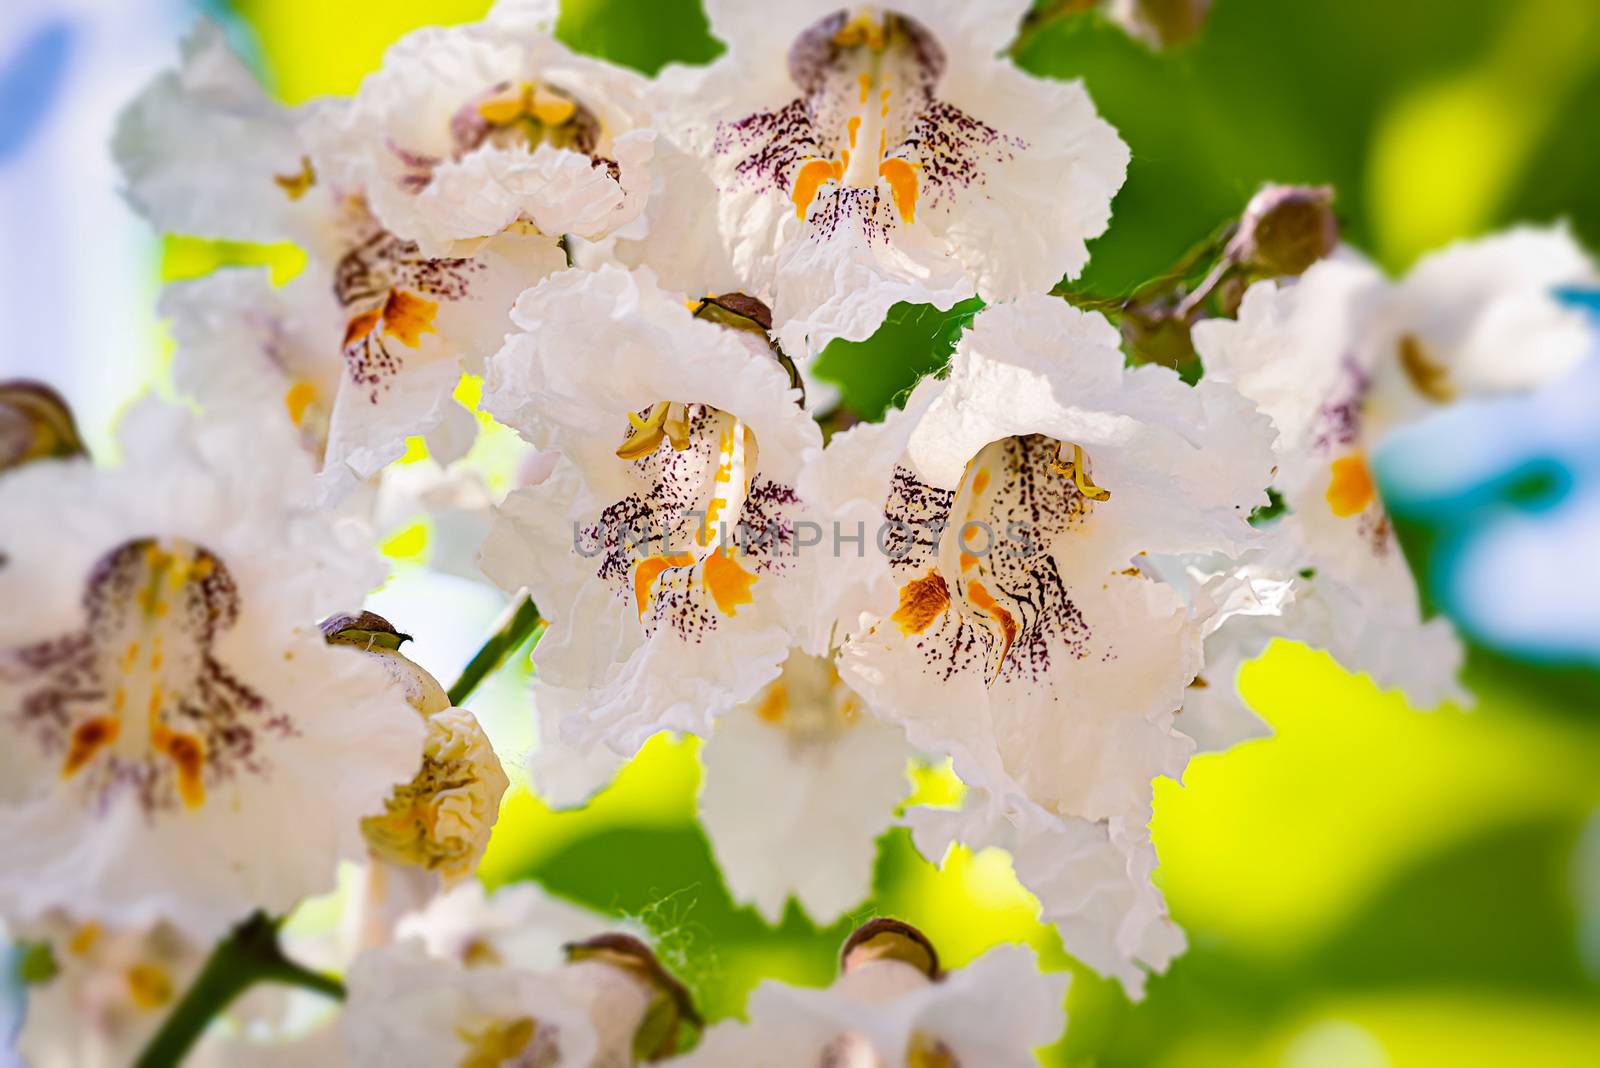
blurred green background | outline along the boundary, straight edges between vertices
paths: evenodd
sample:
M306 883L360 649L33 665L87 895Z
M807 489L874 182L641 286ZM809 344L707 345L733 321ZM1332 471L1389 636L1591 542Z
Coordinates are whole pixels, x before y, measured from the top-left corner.
M1047 1065L1287 1066L1600 1065L1600 681L1585 667L1532 666L1474 649L1468 673L1479 706L1419 713L1306 649L1280 644L1245 672L1244 691L1276 736L1194 762L1183 785L1158 783L1155 831L1163 865L1157 875L1192 946L1135 1006L1113 985L1077 968L1066 1038L1046 1054ZM1155 274L1234 213L1263 180L1333 184L1348 238L1395 270L1438 245L1516 221L1568 217L1587 246L1600 248L1600 5L1591 0L1220 0L1198 41L1156 55L1095 15L1054 22L1020 51L1019 63L1038 74L1080 78L1134 152L1109 235L1094 243L1085 288L1111 295ZM883 841L875 897L834 927L819 931L793 910L777 930L730 902L692 817L699 774L695 744L658 740L585 812L552 814L522 789L510 797L484 872L491 884L533 875L558 892L653 925L714 1018L736 1013L760 976L826 983L841 937L867 914L892 913L923 927L955 966L1004 939L1030 941L1053 967L1071 965L998 854L953 855L942 872L918 859L900 831ZM253 31L264 76L286 102L354 89L391 40L413 26L479 17L486 0L236 0L227 11ZM719 52L695 0L566 0L559 31L574 47L652 72L667 61L704 61ZM873 412L940 357L949 319L902 308L898 326L861 351L824 357L859 407ZM494 692L520 718L524 668L510 670ZM168 273L187 273L185 253L169 245ZM1426 569L1425 537L1407 542Z

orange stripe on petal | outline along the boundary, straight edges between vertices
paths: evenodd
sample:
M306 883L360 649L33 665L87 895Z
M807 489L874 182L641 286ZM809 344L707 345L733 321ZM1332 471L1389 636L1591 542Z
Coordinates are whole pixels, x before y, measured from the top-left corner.
M905 634L922 633L949 607L949 592L943 577L936 571L930 571L927 576L907 583L900 591L899 606L890 618Z
M639 561L635 566L633 585L638 615L641 621L649 606L652 586L658 577L669 568L688 566L695 562L690 554L679 554L674 556L653 556Z
M796 176L792 193L792 198L796 207L797 217L803 221L806 217L809 208L823 184L837 177L837 168L835 163L821 159L812 159L802 164Z
M83 768L99 751L115 742L120 730L120 721L112 717L95 717L75 727L70 739L68 753L61 770L61 778L69 778Z
M1332 513L1341 518L1357 515L1364 511L1376 496L1376 489L1364 457L1360 453L1335 460L1331 465L1331 481L1325 494Z
M895 158L882 160L879 167L879 175L887 181L893 194L896 208L903 221L908 224L913 224L918 196L918 182L915 166L906 160Z
M440 305L397 288L391 292L382 314L385 331L409 347L415 348L420 344L422 333L435 331L434 324Z
M751 589L758 576L745 570L728 550L718 550L706 558L703 574L703 583L710 592L717 607L724 615L733 616L739 605L753 603Z

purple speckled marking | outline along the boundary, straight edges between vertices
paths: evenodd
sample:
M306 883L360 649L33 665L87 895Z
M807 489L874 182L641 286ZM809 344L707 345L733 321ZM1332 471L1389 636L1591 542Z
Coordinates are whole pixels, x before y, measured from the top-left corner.
M773 195L789 196L801 165L811 159L841 160L848 149L848 120L862 108L859 97L860 46L840 46L834 38L848 21L842 10L816 23L797 38L788 56L789 71L799 95L781 107L717 124L712 151L731 161L733 182ZM983 191L988 173L1026 149L1026 143L936 97L935 92L946 63L944 52L933 35L913 19L893 13L885 18L890 43L879 58L880 69L897 73L890 94L883 159L900 158L917 166L920 212L945 207L964 191ZM845 225L857 226L865 242L887 241L902 223L891 198L878 182L872 188L846 186L831 179L820 188L808 212L808 231L814 239L827 240ZM858 151L876 152L878 146L862 145Z
M162 545L153 539L137 539L113 549L97 562L87 579L82 602L86 623L81 631L18 648L0 650L0 681L18 697L10 724L33 741L45 761L59 765L65 758L75 729L93 718L116 719L124 734L139 729L130 720L150 716L146 706L116 710L112 697L130 668L125 650L131 640L141 641L140 656L148 656L150 642L162 640L158 720L169 729L198 737L205 745L204 781L208 789L241 773L264 773L268 768L257 744L261 735L286 737L296 733L290 718L269 708L264 699L218 660L213 651L218 635L236 625L240 608L239 592L225 564L209 551L180 543ZM67 781L90 808L103 813L121 796L133 796L148 815L181 807L171 759L151 751L131 756L113 744L98 752ZM164 564L151 564L165 553L195 562L199 571L174 591ZM149 598L165 584L166 611L157 615L148 608Z

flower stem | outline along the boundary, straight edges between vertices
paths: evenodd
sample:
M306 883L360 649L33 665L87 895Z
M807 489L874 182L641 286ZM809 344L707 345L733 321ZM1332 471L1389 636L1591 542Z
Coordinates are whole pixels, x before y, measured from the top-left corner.
M339 980L307 969L284 956L277 938L279 923L259 911L237 927L214 948L193 983L135 1062L135 1068L172 1068L180 1063L213 1019L256 982L272 982L312 990L341 1001L346 993Z
M498 668L506 658L529 638L542 621L538 608L524 592L496 632L487 639L463 670L460 676L449 689L448 696L453 706L461 707L484 679Z

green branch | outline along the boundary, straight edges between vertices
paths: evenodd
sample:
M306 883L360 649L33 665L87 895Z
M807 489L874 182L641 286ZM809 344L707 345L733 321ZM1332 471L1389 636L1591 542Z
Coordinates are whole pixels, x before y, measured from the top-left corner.
M528 595L523 594L507 620L480 648L462 671L461 675L449 689L448 694L452 706L461 707L484 679L495 671L510 654L518 648L531 636L542 621L537 607Z
M237 927L215 947L196 978L137 1060L134 1068L172 1068L180 1063L211 1022L250 987L261 981L310 989L338 1001L344 999L345 989L338 979L306 969L284 955L277 939L279 922L259 912Z

